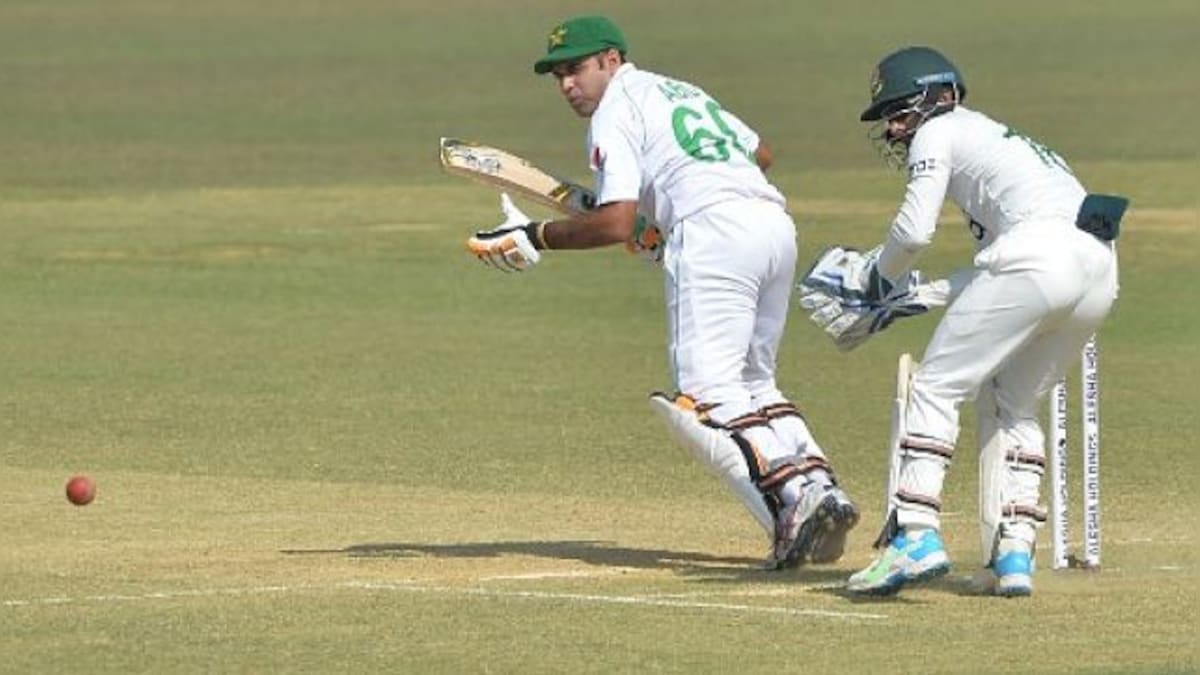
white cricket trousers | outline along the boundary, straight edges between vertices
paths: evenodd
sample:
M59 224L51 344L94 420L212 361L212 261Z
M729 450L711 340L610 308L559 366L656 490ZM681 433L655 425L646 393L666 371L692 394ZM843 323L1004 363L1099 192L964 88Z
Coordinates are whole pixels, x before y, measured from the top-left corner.
M709 415L721 424L756 410L765 405L786 400L776 386L776 357L786 322L797 257L795 222L778 203L754 200L724 202L675 223L668 238L664 260L669 356L676 388L703 403L718 405Z
M977 255L967 282L936 328L913 380L905 422L905 438L944 455L941 470L901 471L899 491L924 498L898 504L899 525L937 526L944 472L959 435L959 407L979 395L995 408L980 412L992 417L1008 448L1044 460L1046 443L1038 421L1038 403L1073 364L1078 364L1082 347L1107 316L1117 291L1117 265L1113 247L1063 221L1031 221L1019 225ZM1019 491L1017 501L1036 506L1037 480Z

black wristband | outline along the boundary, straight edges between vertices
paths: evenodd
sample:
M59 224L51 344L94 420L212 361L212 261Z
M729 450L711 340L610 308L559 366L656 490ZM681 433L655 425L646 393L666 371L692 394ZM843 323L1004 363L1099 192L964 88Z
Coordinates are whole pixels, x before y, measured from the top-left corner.
M547 249L546 243L543 239L545 222L530 222L522 228L535 249L539 251Z

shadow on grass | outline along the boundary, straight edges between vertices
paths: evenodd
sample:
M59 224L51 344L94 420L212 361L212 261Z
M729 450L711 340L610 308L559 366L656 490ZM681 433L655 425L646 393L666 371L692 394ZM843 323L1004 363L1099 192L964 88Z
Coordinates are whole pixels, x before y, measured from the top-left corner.
M980 586L978 581L969 576L949 574L931 580L907 585L898 592L888 595L868 595L851 593L842 585L831 586L814 589L815 591L843 599L855 604L928 604L929 600L920 596L914 597L914 592L924 589L967 598L973 597L986 598L992 597L990 588Z
M839 598L852 604L863 605L895 604L904 605L921 605L930 603L929 599L914 598L903 593L888 595L867 595L851 593L844 586L840 585L817 588L814 592L820 593ZM841 577L842 582L846 579L847 575Z
M514 555L571 560L604 567L670 570L682 574L704 576L706 581L736 581L776 583L794 580L815 583L843 580L849 572L826 567L803 567L791 570L769 571L761 567L762 560L757 558L712 555L698 552L622 547L607 541L590 540L540 541L535 540L444 544L409 543L367 543L332 549L298 549L280 551L287 555L343 555L355 558L407 558L424 557L447 558L489 558L507 555Z

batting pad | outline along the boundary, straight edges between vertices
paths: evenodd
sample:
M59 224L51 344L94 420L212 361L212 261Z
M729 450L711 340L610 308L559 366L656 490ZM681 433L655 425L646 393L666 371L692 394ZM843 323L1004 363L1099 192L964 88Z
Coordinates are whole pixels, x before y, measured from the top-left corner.
M726 430L705 425L693 409L680 406L665 394L655 392L649 398L650 407L665 423L672 438L718 477L750 513L771 540L774 536L775 520L767 505L762 493L754 483L741 450Z

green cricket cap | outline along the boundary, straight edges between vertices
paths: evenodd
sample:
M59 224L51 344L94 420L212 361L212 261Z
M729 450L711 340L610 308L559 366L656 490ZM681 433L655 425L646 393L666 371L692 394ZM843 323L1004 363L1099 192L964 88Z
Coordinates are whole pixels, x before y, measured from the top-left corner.
M546 54L534 64L534 73L543 74L551 71L556 64L577 59L604 51L611 48L616 49L622 54L626 53L628 48L625 38L618 27L606 17L597 15L571 17L558 25L548 34L547 41Z

